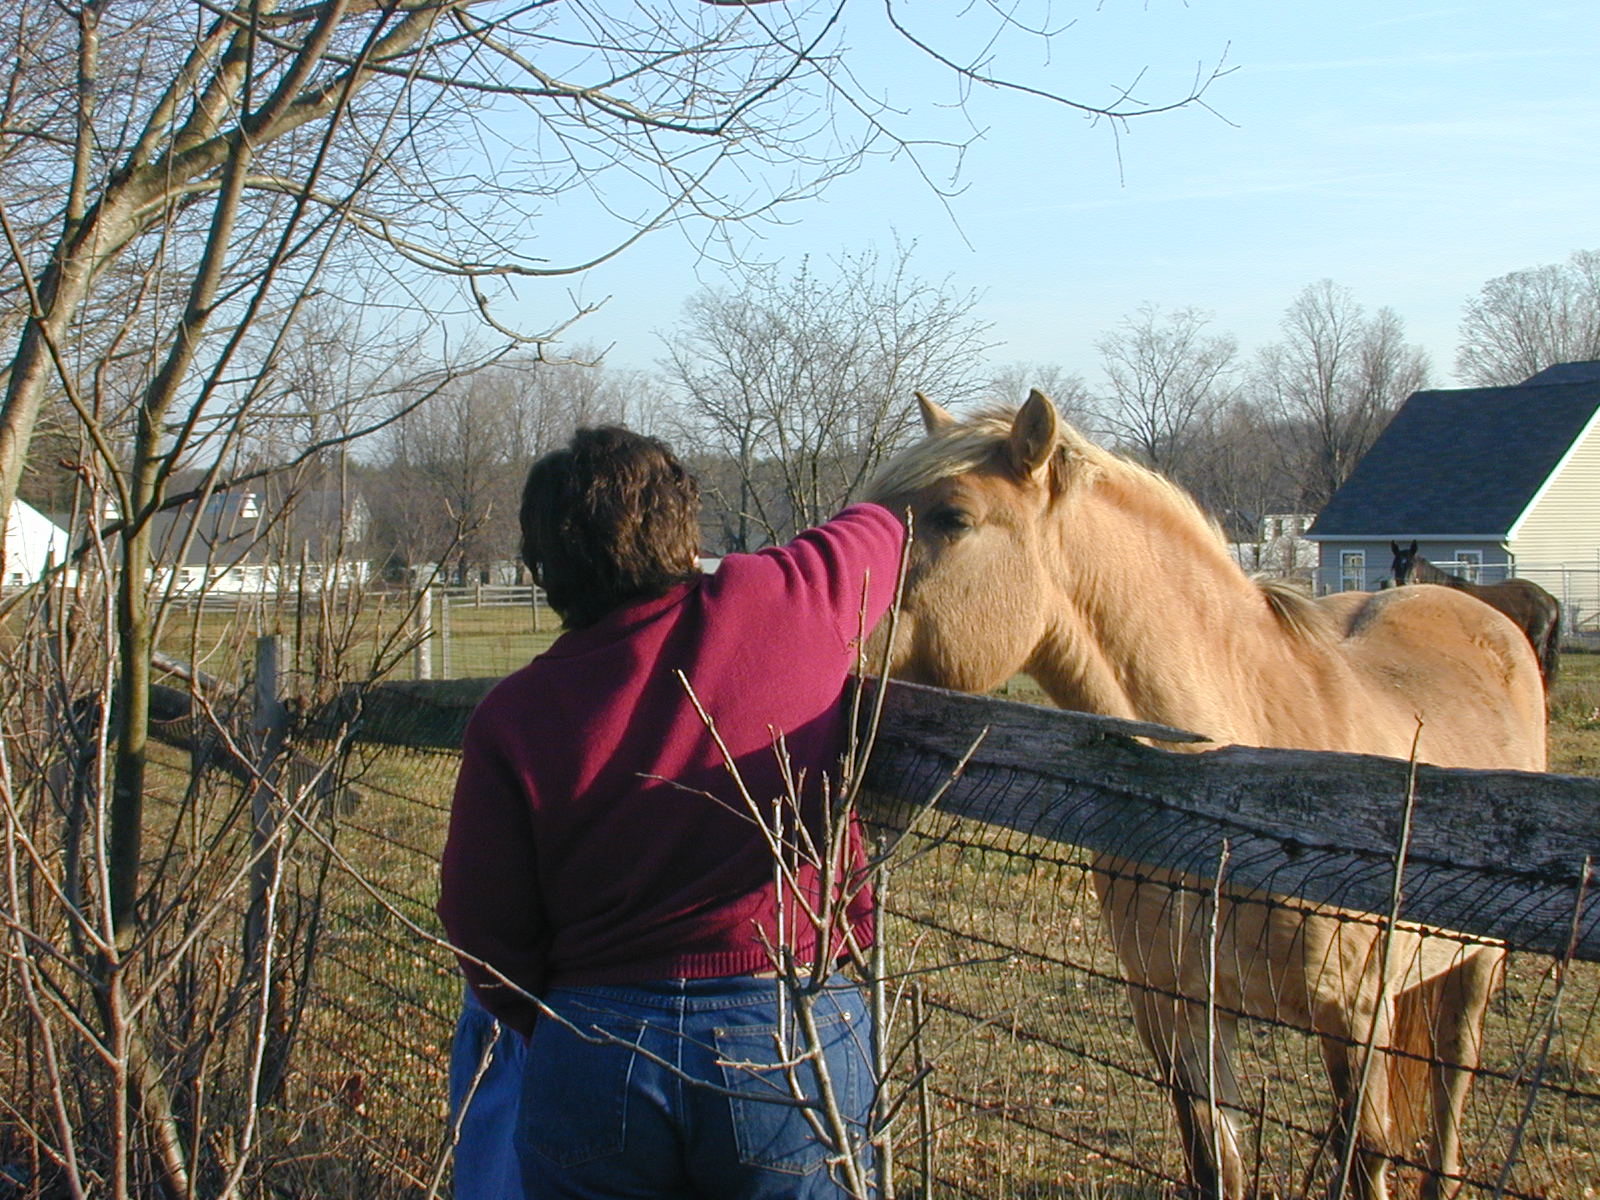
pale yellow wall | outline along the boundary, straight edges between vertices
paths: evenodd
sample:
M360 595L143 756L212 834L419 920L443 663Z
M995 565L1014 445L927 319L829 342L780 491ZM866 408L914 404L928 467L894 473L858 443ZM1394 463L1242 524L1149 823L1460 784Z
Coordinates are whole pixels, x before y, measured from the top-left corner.
M1596 416L1565 463L1558 470L1514 531L1509 547L1515 556L1517 573L1538 583L1568 602L1572 615L1585 624L1600 610L1600 413Z

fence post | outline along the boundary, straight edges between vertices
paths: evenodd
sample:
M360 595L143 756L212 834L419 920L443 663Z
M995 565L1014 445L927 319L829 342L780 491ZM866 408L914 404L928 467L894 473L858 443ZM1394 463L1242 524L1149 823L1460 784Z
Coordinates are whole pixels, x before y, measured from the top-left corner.
M252 725L254 766L256 775L252 796L252 858L250 900L245 931L245 959L252 962L259 953L266 930L265 918L268 896L275 883L279 861L276 839L278 820L274 795L279 758L286 738L287 712L281 698L278 661L279 639L271 634L256 638Z
M437 634L439 645L439 674L441 679L454 679L451 658L451 639L450 596L448 590L441 590L439 597L439 616Z
M282 848L279 839L285 806L279 783L288 728L288 712L283 700L279 662L280 638L266 634L256 639L254 701L252 719L256 779L252 795L252 848L251 893L245 932L245 960L249 974L259 973L260 985L264 991L265 1038L263 1065L254 1102L263 1105L277 1092L283 1077L289 1025L279 973L266 945L273 932L272 899L280 887Z
M417 602L415 613L415 646L414 650L415 676L416 680L432 680L431 644L433 635L432 616L433 590L429 584L423 588Z

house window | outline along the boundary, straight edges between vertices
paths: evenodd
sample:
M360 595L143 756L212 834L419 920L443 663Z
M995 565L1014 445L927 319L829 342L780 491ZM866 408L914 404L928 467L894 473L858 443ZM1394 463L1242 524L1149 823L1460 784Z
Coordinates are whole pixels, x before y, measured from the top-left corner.
M1340 578L1339 591L1360 591L1366 589L1365 550L1345 550L1340 552Z
M1456 555L1456 560L1460 567L1459 574L1466 581L1476 583L1480 580L1483 557L1481 551L1475 550L1459 550Z

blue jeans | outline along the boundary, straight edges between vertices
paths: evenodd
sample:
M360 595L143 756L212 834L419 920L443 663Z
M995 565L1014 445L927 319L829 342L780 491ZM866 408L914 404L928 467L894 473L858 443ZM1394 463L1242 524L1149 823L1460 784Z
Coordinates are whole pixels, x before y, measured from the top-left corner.
M455 1134L454 1195L457 1200L523 1200L524 1194L515 1145L516 1121L526 1057L526 1043L518 1033L500 1023L480 1005L468 987L452 1042L449 1075L449 1104L451 1127Z
M540 1017L530 1042L517 1130L525 1193L532 1199L590 1200L651 1197L697 1200L832 1200L849 1194L832 1153L800 1108L778 1102L791 1099L796 1083L810 1100L820 1096L815 1064L808 1060L788 1069L777 1042L776 980L749 977L669 981L638 985L555 989L544 998L550 1008L585 1034L582 1038L558 1021ZM873 1100L870 1018L858 989L838 977L815 1005L825 1060L858 1162L870 1168L865 1134Z

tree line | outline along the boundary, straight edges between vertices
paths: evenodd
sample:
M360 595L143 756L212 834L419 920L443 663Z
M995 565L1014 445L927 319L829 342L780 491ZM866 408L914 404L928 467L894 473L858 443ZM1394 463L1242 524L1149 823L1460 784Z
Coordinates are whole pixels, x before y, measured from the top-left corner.
M0 1020L5 1163L31 1162L38 1194L216 1196L327 1190L290 1177L337 1144L292 1147L272 1119L314 969L318 909L273 892L279 863L324 876L334 861L316 791L293 781L345 769L337 736L286 775L269 739L234 717L244 665L149 567L160 552L281 545L298 495L335 514L336 551L442 563L458 576L507 550L482 542L509 523L504 500L479 501L564 427L605 414L645 425L646 386L564 362L556 346L586 307L553 287L664 229L733 257L752 223L780 218L873 155L893 155L935 190L958 191L961 151L979 124L955 118L978 84L1025 88L1031 103L1121 122L1195 104L1222 71L1202 71L1147 104L1126 87L1102 102L1064 92L1040 48L1062 35L1045 2L963 12L954 25L863 3L524 4L500 1L10 0L0 18L0 527L21 495L65 517L76 541L50 587L0 596L0 834L8 978L29 997ZM292 632L300 692L380 678L405 650L403 611L358 611L362 596L299 595L263 623ZM849 43L874 36L915 59L940 108L933 129L891 98L893 70ZM152 765L152 738L178 722L194 730L187 779ZM213 529L206 521L250 490L273 497L265 528ZM355 498L374 513L358 540ZM165 654L177 638L190 668Z
M780 542L849 503L881 461L915 434L914 390L958 407L1013 404L1033 386L1046 391L1077 426L1188 488L1236 540L1254 540L1267 514L1317 512L1338 488L1406 397L1433 384L1433 366L1391 308L1367 309L1348 288L1326 279L1307 284L1284 306L1275 340L1248 352L1203 310L1144 304L1108 328L1095 342L1097 361L1077 371L1057 362L987 366L995 332L977 318L977 293L914 274L912 246L781 268L760 267L692 295L675 325L656 331L661 353L655 371L612 369L592 347L563 362L515 356L449 384L424 408L393 400L399 415L358 454L353 471L374 518L369 551L398 576L437 569L450 583L502 578L516 559L516 499L527 464L583 425L618 421L668 439L698 473L707 496L704 548L714 555ZM1555 362L1600 358L1600 252L1579 251L1569 261L1491 279L1466 305L1455 369L1466 385L1514 384Z

